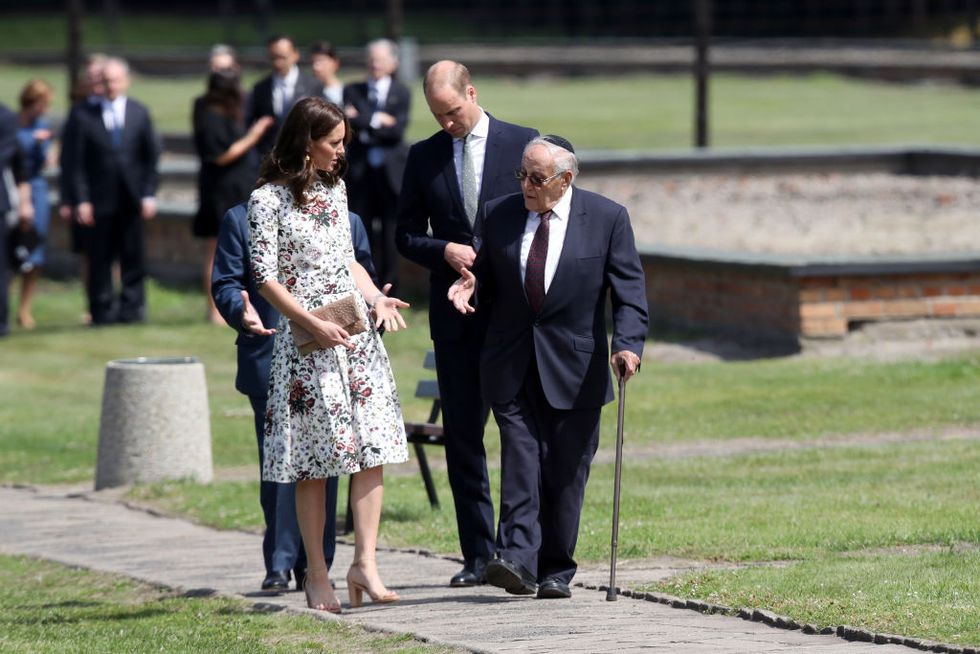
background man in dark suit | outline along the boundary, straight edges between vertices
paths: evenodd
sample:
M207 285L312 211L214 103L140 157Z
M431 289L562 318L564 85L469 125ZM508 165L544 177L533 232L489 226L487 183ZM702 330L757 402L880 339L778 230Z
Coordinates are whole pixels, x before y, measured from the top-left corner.
M254 85L251 95L248 116L250 125L263 116L272 116L276 121L273 127L266 131L254 148L261 159L272 150L282 121L296 102L306 97L316 96L322 93L322 86L314 77L300 69L298 65L300 55L293 41L288 36L276 35L267 40L267 54L272 72Z
M576 570L574 554L586 481L598 443L600 408L613 398L607 358L605 310L607 291L613 308L612 369L629 377L638 370L648 323L644 278L626 209L602 196L571 186L579 168L571 145L561 137L548 136L530 141L521 163L522 192L487 204L482 245L473 269L482 286L481 302L490 296L490 321L481 366L482 384L501 432L501 511L497 543L499 558L487 565L486 581L513 594L537 593L538 598L569 598L569 584ZM469 302L475 286L474 274L467 269L449 293L459 311L473 312Z
M25 158L19 148L17 133L19 126L16 114L0 103L0 174L6 169L11 170L18 189L19 199L17 209L20 224L26 224L33 220L34 213L29 184L28 184ZM0 313L0 336L5 336L8 332L8 288L7 235L6 216L13 206L5 181L0 178L0 258Z
M72 159L68 175L69 195L77 203L76 212L78 222L93 228L89 242L90 268L88 290L92 323L97 325L115 322L139 322L145 318L143 220L151 220L156 214L155 194L158 182L159 143L148 111L145 106L126 95L130 82L128 65L120 58L108 58L103 69L105 95L99 103L80 106L77 127L72 129L69 150ZM122 285L117 304L112 286L111 264L115 258L119 259Z
M344 107L354 132L353 139L347 149L349 168L346 178L351 209L361 215L368 232L380 279L397 287L397 259L395 243L396 204L405 164L406 147L403 140L409 117L411 94L407 87L392 77L398 66L397 46L391 41L384 39L370 42L366 48L368 77L366 81L344 86Z
M453 61L440 61L430 67L423 82L427 103L442 130L411 147L399 201L397 241L401 254L430 270L430 331L434 344L445 431L448 472L455 505L464 568L451 579L450 586L466 586L482 583L484 567L494 551L494 518L483 439L489 409L480 392L479 359L488 320L486 311L470 318L462 316L452 306L445 295L463 267L471 267L476 256L474 246L474 223L487 200L520 190L513 172L519 165L524 146L538 133L534 130L499 121L481 109L466 66Z
M253 409L255 430L258 446L260 475L264 451L263 442L269 371L273 349L274 336L279 314L257 291L252 277L248 253L247 203L241 203L228 211L222 219L212 275L211 291L217 308L226 322L238 331L236 389L249 397ZM288 589L291 569L295 575L297 590L301 589L306 567L306 558L295 512L295 485L260 481L260 501L266 526L263 542L263 556L266 572L261 588L267 591L283 591ZM328 566L332 565L335 548L337 478L331 478L327 484L324 550ZM366 234L360 219L355 213L349 215L356 260L374 277L375 273Z

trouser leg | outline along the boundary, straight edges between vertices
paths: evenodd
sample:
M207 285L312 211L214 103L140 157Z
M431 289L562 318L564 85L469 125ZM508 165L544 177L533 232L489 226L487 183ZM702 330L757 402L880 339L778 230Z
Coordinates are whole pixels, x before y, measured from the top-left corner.
M479 360L480 354L479 344L468 340L458 341L436 341L434 346L442 407L446 457L449 480L453 496L461 551L465 560L471 563L476 557L491 558L494 550L494 510L491 496L484 441L484 430L489 411L480 392Z

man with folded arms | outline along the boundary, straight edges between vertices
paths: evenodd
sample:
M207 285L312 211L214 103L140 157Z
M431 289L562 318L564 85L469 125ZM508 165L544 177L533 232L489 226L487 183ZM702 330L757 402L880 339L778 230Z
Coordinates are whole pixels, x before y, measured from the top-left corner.
M497 543L498 557L486 566L486 581L513 594L537 594L537 598L568 598L576 566L574 555L586 482L598 443L600 408L614 398L607 362L606 297L611 298L613 326L611 366L617 375L633 376L639 368L648 321L644 277L626 209L608 199L572 186L579 169L572 145L563 138L551 135L532 140L525 149L517 174L522 192L494 200L486 205L481 246L472 271L465 269L446 295L461 313L484 311L489 298L489 326L482 352L481 371L483 392L489 400L501 434L501 504ZM479 310L470 303L478 281L481 289Z

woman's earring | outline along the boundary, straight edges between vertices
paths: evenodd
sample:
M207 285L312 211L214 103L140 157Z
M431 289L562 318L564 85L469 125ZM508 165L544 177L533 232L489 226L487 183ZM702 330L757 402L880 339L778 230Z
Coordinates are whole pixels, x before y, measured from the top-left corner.
M309 162L310 160L310 155L308 154L306 154L305 158L305 162Z

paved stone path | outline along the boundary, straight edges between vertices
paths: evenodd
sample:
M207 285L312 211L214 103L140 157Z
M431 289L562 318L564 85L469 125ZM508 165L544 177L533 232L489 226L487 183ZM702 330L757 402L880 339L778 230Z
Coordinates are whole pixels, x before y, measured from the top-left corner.
M735 618L672 608L656 603L625 598L607 603L604 592L575 588L570 601L543 601L509 596L495 588L449 589L445 583L459 564L447 559L403 552L379 551L379 564L387 582L403 596L397 604L346 610L341 617L317 615L325 619L339 619L375 630L410 633L421 639L477 652L624 652L773 653L779 652L903 654L911 650L898 646L847 642L834 636L805 635ZM54 488L35 489L2 487L0 491L0 553L31 555L68 564L119 574L185 591L208 590L307 613L300 592L268 598L255 590L261 576L259 535L230 531L220 531L128 508L105 495ZM336 567L341 572L350 564L353 547L338 544ZM625 563L617 577L621 585L636 584L638 572ZM601 567L581 572L578 579L596 584L606 577ZM345 600L346 590L342 574L337 576L338 594Z

